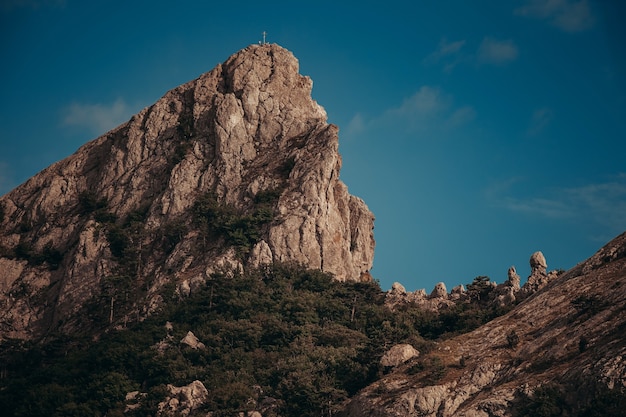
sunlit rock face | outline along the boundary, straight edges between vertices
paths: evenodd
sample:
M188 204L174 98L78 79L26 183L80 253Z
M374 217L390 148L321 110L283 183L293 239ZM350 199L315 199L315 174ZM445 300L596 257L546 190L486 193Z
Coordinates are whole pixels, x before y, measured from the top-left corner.
M362 200L349 194L346 185L339 180L338 127L328 124L325 110L311 98L312 80L298 73L298 60L287 50L274 44L248 46L199 78L173 89L122 125L81 147L75 154L47 168L0 199L0 337L30 338L56 326L67 331L81 326L85 317L77 314L100 295L111 300L107 316L113 324L122 312L114 306L120 291L135 297L134 314L145 314L159 306L158 291L168 282L207 280L212 273L239 270L274 262L293 262L334 274L339 281L357 281L369 276L374 253L373 216Z

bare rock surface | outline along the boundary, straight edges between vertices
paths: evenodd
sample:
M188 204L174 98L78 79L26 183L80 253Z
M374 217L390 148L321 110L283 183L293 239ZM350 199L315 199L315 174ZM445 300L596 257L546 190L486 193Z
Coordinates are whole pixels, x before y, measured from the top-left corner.
M399 365L415 357L419 356L419 352L413 346L409 344L400 344L394 346L386 352L382 357L380 362L382 366L387 367L394 367Z
M312 80L298 73L298 61L289 51L277 45L264 44L246 47L209 72L166 93L158 102L136 114L126 123L81 147L74 155L52 165L0 198L0 269L0 338L32 338L56 326L69 330L84 325L80 312L89 301L109 290L109 299L119 300L109 284L116 277L123 277L128 288L142 288L134 310L144 313L158 307L158 290L168 283L189 280L179 288L183 296L193 290L192 279L203 281L216 273L274 262L293 262L334 274L339 281L357 281L369 276L374 257L373 216L362 200L349 194L346 186L339 179L338 127L327 123L326 111L311 98ZM230 223L207 226L208 210L231 216ZM111 321L121 320L120 303L111 302Z
M193 332L189 331L188 332L183 339L181 339L180 343L188 346L192 348L193 349L199 349L201 350L206 348L206 346L197 338Z
M159 403L157 416L187 416L204 404L207 400L208 396L208 391L201 381L196 380L185 386L179 387L168 384L167 389L170 395L163 402Z
M413 362L397 368L377 382L363 390L349 402L344 415L349 417L364 416L388 417L421 416L437 417L458 416L475 417L510 416L514 406L541 387L556 383L581 403L601 385L609 389L626 387L626 339L622 330L626 325L626 233L613 240L588 260L549 281L539 290L531 294L512 310L471 332L440 342L434 351L419 357L423 370L419 372L406 372ZM536 262L538 276L547 277L545 257L534 254L530 263Z

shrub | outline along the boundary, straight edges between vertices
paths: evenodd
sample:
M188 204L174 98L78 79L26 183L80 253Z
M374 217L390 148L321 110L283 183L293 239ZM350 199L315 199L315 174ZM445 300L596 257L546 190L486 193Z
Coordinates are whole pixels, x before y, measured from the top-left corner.
M253 245L261 239L265 226L273 220L275 203L280 193L273 191L264 191L257 194L254 200L255 205L247 211L239 210L228 204L219 203L215 194L210 192L202 196L197 200L192 209L194 221L205 236L211 236L224 239L227 245L237 248L239 252L244 253L251 249Z
M82 214L89 214L102 209L106 208L108 204L106 198L99 198L94 191L82 191L78 196L78 200L79 212Z
M506 337L508 346L512 349L516 348L519 343L520 339L515 330L511 330L507 335Z
M609 305L606 301L602 299L597 295L590 295L584 294L575 298L571 303L576 310L579 316L584 315L592 316L598 313L604 309Z
M561 387L555 384L547 384L537 388L530 396L526 396L522 401L518 411L520 416L553 417L558 417L568 415L569 408L566 403L564 394Z
M589 342L588 340L585 336L581 336L579 339L578 348L579 346L579 352L582 353L586 350Z

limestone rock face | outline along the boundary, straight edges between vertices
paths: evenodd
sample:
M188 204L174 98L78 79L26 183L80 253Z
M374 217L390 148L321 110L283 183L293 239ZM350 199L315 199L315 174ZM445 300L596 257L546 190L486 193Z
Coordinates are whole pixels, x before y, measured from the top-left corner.
M160 100L131 118L128 122L81 147L75 154L51 166L0 198L0 269L0 337L30 338L58 325L68 329L81 325L79 310L104 291L116 300L114 279L123 279L123 288L143 288L134 308L144 312L157 308L159 288L168 283L189 280L179 288L183 296L211 275L276 262L295 262L333 274L339 281L357 281L368 275L374 258L373 215L362 200L349 194L346 185L339 180L338 127L328 124L326 113L311 97L312 81L298 73L298 60L280 45L252 45L238 52L211 71L166 93ZM114 322L124 314L123 306L112 303L110 314Z

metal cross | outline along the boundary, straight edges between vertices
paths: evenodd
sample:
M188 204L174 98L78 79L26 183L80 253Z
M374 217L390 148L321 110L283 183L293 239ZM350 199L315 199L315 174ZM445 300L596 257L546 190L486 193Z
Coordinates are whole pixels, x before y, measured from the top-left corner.
M262 44L265 45L266 43L266 31L263 31L262 33L263 37L263 41Z

